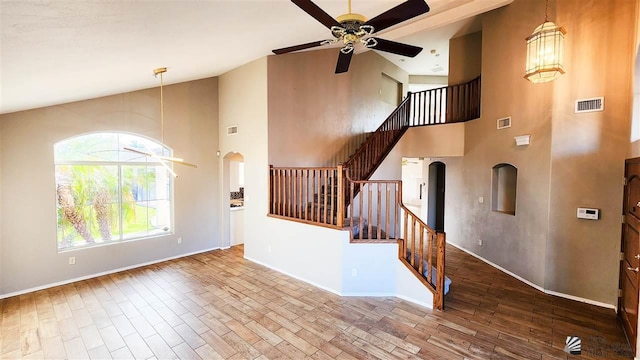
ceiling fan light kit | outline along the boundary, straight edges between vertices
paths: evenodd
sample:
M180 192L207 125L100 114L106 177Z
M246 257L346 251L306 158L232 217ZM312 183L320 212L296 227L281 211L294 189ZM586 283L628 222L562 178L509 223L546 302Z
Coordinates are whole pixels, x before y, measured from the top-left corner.
M425 13L429 11L429 7L424 0L408 0L385 12L369 20L363 15L351 12L351 0L348 0L348 13L334 18L332 17L310 0L290 0L296 5L330 30L333 38L274 50L274 54L278 55L342 42L343 46L339 51L335 74L343 73L348 71L351 60L356 44L360 44L366 48L382 51L409 57L414 57L421 52L423 48L374 37L375 33Z

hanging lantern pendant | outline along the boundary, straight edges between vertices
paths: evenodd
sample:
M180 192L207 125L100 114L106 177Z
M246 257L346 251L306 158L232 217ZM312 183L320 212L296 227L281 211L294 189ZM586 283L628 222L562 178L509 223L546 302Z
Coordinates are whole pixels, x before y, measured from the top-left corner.
M547 16L545 13L545 22L536 28L532 34L526 38L527 44L526 72L524 77L534 83L541 83L554 80L565 72L563 68L563 55L564 37L567 31L562 27L557 25L547 20ZM547 1L545 12L546 13L548 6L548 0Z

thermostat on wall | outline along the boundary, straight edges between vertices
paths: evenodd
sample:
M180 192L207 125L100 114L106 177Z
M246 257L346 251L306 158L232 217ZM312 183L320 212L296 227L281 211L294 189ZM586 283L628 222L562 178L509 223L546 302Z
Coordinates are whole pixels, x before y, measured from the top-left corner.
M600 211L599 209L589 208L577 208L577 218L584 219L594 220L598 220Z

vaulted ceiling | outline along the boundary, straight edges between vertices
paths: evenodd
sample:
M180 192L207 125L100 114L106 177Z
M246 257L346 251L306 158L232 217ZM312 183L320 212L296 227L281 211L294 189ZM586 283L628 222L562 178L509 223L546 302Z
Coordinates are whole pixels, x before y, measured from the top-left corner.
M141 0L1 0L0 8L0 114L159 86L158 80L153 77L152 70L159 67L170 68L164 79L167 84L215 76L254 60L272 54L270 50L331 37L328 30L288 0L167 0L163 1ZM445 66L448 62L448 39L473 25L469 18L507 4L514 0L426 0L431 8L429 13L376 34L390 40L400 40L426 48L416 59L401 61L400 57L383 55L412 74L443 74L435 65ZM352 11L371 18L398 4L404 0L352 0ZM347 12L347 0L314 0L316 4L332 16L336 17Z

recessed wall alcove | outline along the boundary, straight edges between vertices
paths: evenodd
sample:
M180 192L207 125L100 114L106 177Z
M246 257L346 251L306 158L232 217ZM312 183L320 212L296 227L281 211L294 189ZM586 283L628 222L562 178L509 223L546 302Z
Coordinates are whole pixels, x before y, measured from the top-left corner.
M511 215L516 215L517 174L517 168L510 164L502 163L495 165L492 169L492 198L491 207L492 211L499 212Z

